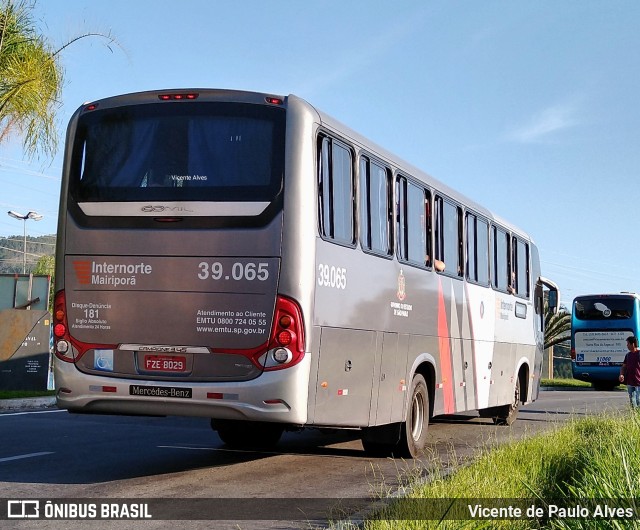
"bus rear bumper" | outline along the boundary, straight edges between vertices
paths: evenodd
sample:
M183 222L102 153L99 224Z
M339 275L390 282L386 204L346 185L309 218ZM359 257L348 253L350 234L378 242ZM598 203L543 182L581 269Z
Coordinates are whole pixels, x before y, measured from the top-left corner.
M55 371L57 407L80 413L161 416L196 416L219 419L276 422L303 426L307 420L308 379L309 375L309 353L299 363L287 369L265 372L252 381L222 383L173 381L146 381L125 378L90 376L82 373L71 363L56 360Z
M574 363L572 369L574 379L592 383L613 383L618 384L621 367L619 365L600 367L602 366L581 366Z

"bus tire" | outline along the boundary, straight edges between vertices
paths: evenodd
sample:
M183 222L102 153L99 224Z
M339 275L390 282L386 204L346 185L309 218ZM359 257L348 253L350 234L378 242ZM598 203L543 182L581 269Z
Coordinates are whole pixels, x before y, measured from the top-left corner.
M212 428L217 431L219 437L228 447L238 449L271 449L277 444L281 437L284 430L283 426L277 423L240 421L236 420L216 420L212 419L211 424Z
M521 392L519 376L515 386L513 400L511 404L495 407L493 418L494 425L504 425L511 426L516 420L521 402L520 392Z
M403 424L399 423L370 427L363 429L361 440L364 449L368 456L375 457L385 457L392 456L396 450L400 441Z
M425 449L430 415L430 407L428 387L424 378L421 374L416 374L413 378L409 400L406 420L401 431L401 437L397 447L394 456L412 458L416 458L422 455Z
M616 387L620 386L618 382L604 382L600 381L598 382L592 382L592 386L595 391L613 391Z

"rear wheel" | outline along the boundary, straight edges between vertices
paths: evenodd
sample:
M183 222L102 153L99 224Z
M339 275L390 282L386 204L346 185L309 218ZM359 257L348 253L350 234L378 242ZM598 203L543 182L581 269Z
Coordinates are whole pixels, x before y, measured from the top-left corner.
M277 423L240 421L236 420L211 420L212 428L217 431L218 435L225 444L231 448L246 449L271 449L277 444L281 437L284 430L283 426Z
M428 426L430 414L429 393L424 377L420 374L416 374L413 379L412 384L408 411L406 420L403 425L401 433L401 438L397 448L397 456L403 456L413 458L419 457L424 451L426 445Z

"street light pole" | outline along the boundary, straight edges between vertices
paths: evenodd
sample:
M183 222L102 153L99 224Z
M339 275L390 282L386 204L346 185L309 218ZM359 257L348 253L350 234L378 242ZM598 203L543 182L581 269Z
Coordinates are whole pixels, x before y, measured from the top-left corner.
M31 219L35 221L41 220L44 216L34 211L30 211L25 215L23 215L14 211L9 211L8 215L16 219L23 221L23 274L27 273L26 272L26 234L27 236L26 227L26 220Z

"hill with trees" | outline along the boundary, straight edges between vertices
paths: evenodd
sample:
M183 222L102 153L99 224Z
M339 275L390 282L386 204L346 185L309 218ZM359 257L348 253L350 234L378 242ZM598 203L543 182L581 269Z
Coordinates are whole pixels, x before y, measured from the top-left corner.
M0 237L0 274L13 273L22 273L23 269L23 257L24 239L23 235L5 237ZM36 272L36 267L39 261L45 256L49 256L52 262L55 254L55 247L56 235L46 235L37 237L27 236L26 253L26 272Z

